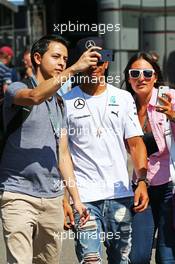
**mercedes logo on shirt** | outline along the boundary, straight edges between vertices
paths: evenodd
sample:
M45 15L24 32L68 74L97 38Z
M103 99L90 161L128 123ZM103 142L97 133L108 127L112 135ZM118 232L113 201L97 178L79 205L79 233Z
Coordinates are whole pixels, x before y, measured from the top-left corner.
M85 45L86 49L88 49L96 45L94 41L93 40L90 40L86 41Z
M78 98L74 103L74 107L77 109L82 109L85 105L85 100L84 100L80 98Z

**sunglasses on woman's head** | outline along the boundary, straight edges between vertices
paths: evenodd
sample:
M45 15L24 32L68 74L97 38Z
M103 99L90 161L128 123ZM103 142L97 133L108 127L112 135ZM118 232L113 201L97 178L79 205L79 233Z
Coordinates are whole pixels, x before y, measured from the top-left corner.
M153 69L130 69L129 72L130 79L131 78L135 79L140 78L141 74L143 74L144 78L151 79L153 75L155 72L155 70Z

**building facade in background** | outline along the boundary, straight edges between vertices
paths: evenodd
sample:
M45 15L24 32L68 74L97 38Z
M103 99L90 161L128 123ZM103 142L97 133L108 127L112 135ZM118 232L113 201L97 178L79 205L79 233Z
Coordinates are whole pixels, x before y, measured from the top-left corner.
M111 74L116 74L116 71L121 74L129 58L137 51L142 50L149 52L157 52L159 56L159 63L164 73L165 78L175 85L174 71L175 65L175 1L173 0L101 0L99 3L99 22L106 23L111 23L115 24L120 23L120 31L118 32L114 31L106 33L104 37L107 48L113 49L115 54L115 61L111 66L110 70Z
M110 65L109 74L115 77L117 75L122 77L123 70L128 60L133 54L139 50L149 51L151 52L156 51L159 55L159 63L164 73L165 78L175 85L175 79L173 70L175 67L175 0L90 0L86 1L78 0L73 1L65 0L10 0L0 0L0 46L5 43L11 45L18 56L26 46L30 46L34 41L46 33L56 33L60 34L59 27L62 24L68 24L72 23L78 26L76 31L73 27L61 33L70 40L73 48L79 38L94 35L99 35L104 39L106 47L114 51L115 61ZM91 30L93 24L101 25L98 31L90 30L86 27L85 30L79 30L78 27L81 24L88 25ZM110 25L116 26L115 30ZM106 26L105 31L103 25Z

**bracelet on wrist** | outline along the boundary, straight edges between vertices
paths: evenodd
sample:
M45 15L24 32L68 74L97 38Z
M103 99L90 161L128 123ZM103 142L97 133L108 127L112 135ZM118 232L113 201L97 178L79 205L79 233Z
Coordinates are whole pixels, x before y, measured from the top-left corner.
M145 182L146 186L148 187L149 186L149 182L146 176L143 176L139 177L136 181L136 185L140 184L138 183L142 181Z

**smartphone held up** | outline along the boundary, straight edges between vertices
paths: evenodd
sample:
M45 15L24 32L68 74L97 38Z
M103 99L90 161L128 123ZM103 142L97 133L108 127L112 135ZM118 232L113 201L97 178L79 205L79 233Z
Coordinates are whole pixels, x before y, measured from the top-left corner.
M113 51L111 50L101 50L97 52L101 54L101 59L99 59L99 63L100 62L110 61L109 62L113 61Z
M168 100L167 92L168 94L170 89L169 86L159 86L157 96L157 103L155 104L162 106L165 104L158 98L161 97L165 99Z

